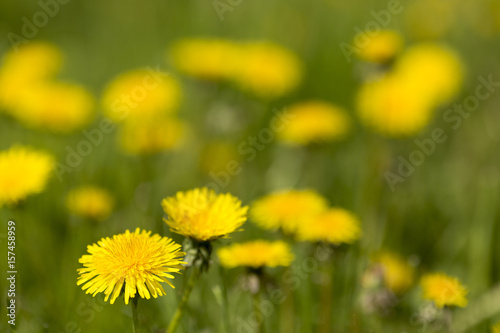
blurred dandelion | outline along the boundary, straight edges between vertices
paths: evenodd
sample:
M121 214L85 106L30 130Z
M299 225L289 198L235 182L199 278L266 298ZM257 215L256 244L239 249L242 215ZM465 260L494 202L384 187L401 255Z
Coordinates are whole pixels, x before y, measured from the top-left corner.
M326 102L318 101L307 101L292 105L286 110L291 119L285 126L283 130L278 133L281 140L286 143L293 145L306 145L310 143L331 141L343 138L349 130L350 126L350 121L345 111L341 108Z
M55 160L53 156L45 152L28 147L22 146L14 146L9 149L0 152L0 206L7 204L11 205L16 203L30 195L42 192L46 186L47 182L55 164Z
M153 118L170 114L177 110L181 99L181 88L179 83L171 76L150 70L144 69L137 69L121 74L108 84L104 91L102 99L102 104L105 115L114 121L119 122L125 119L149 118Z
M401 295L410 289L414 282L414 276L415 274L413 266L396 254L387 251L377 254L373 259L373 263L380 266L382 270L383 282L386 288L387 288L397 295Z
M465 307L468 302L466 297L467 291L457 278L451 277L441 273L431 273L424 275L421 279L421 284L423 291L423 298L433 301L437 308L442 308L445 306L452 306Z
M256 269L264 267L289 266L294 257L287 243L283 241L274 241L256 240L243 243L239 243L220 248L217 252L221 265L228 268L232 268L241 266L246 267L250 267Z
M327 200L313 190L284 190L269 194L255 201L251 206L250 215L253 221L260 227L264 229L282 229L285 233L293 234L297 231L298 225L308 218L314 216L327 210Z
M67 196L66 203L68 210L72 213L81 217L96 220L102 220L107 218L111 214L114 204L114 200L110 193L104 189L93 186L84 186L82 187L76 188L70 191Z
M357 217L350 212L341 208L335 207L329 209L326 211L308 218L298 225L297 234L297 239L315 242L324 242L338 245L344 243L350 244L359 239L361 235L360 223Z
M20 95L20 99L17 104L13 109L13 115L20 121L30 127L43 128L54 132L67 133L82 128L90 122L93 116L94 100L93 96L84 88L78 85L56 82L38 84L26 90Z
M389 30L382 30L376 35L370 37L367 44L363 44L355 43L355 46L360 50L357 54L360 59L375 63L386 63L395 57L401 50L403 46L403 37L397 31Z

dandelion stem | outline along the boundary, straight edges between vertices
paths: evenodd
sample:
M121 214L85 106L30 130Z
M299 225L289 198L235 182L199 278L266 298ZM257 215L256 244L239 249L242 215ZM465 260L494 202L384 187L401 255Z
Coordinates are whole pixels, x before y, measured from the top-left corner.
M255 332L258 333L263 333L265 332L264 325L264 315L265 314L261 313L260 307L261 301L261 280L259 276L259 285L258 290L254 293L252 298L253 304L254 317L257 322L257 324Z
M175 332L179 324L183 314L186 305L189 299L191 293L199 277L200 273L200 268L195 264L193 267L193 272L192 272L182 298L172 319L167 329L167 333L171 333Z
M138 297L134 297L133 299L132 297L132 304L131 302L132 309L133 327L133 331L134 333L138 333L139 331L139 330L138 309L137 311L138 303Z

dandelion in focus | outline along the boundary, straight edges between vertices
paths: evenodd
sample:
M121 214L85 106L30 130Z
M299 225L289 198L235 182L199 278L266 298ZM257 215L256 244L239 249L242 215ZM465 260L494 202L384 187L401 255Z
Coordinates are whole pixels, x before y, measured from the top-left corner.
M441 273L432 273L423 276L421 280L421 284L423 291L423 298L433 301L437 308L442 308L445 306L452 306L465 307L468 302L466 297L467 291L457 278L451 277Z
M349 244L359 239L361 235L361 230L360 223L357 217L347 210L340 208L330 208L330 209L317 215L309 217L305 222L298 225L297 238L300 240L316 242L324 242L339 245L343 243Z
M401 50L403 46L403 38L398 32L390 30L382 30L376 35L369 38L367 43L360 44L359 42L355 43L356 48L360 51L357 53L358 57L366 61L377 63L386 63L395 57Z
M124 122L120 129L119 136L120 144L125 151L131 154L152 154L173 149L179 145L185 131L185 125L180 121L172 117L159 117L151 119L136 119Z
M179 84L175 79L170 76L144 69L138 69L121 74L115 78L105 89L102 99L102 103L106 116L114 121L119 122L125 119L152 118L169 114L176 110L181 100L181 89Z
M164 220L173 232L177 233L189 238L202 242L213 240L224 237L237 230L241 227L246 220L246 216L248 207L242 205L240 200L230 194L216 194L213 190L206 188L197 188L192 190L184 192L177 192L175 196L163 199L162 206L168 217Z
M265 196L255 201L251 207L250 214L253 221L260 227L264 229L282 229L284 232L292 234L296 232L299 224L309 217L323 212L327 210L327 200L317 193L311 190L285 190L275 192Z
M41 193L44 189L55 164L55 158L51 155L45 152L22 146L13 146L8 150L0 152L0 206L7 204L14 204L33 194Z
M248 267L256 269L264 267L289 266L294 257L288 244L283 241L274 241L257 240L236 244L220 248L217 252L222 266L229 268L240 267L238 266Z
M107 218L111 214L114 204L114 200L110 193L104 189L93 186L83 186L70 191L66 199L66 203L68 210L72 213L81 217L96 220L102 220Z
M341 108L326 102L318 101L308 101L293 105L286 110L290 117L290 120L278 134L279 138L284 142L293 145L305 145L316 142L321 142L337 140L345 136L349 130L350 126L350 121L345 111Z
M62 83L44 83L32 87L21 94L21 98L14 109L13 115L23 123L30 127L43 128L52 131L62 133L67 133L82 128L91 121L93 113L94 104L94 100L91 94L85 89L78 85Z
M180 251L181 246L169 238L156 235L151 236L151 231L137 229L133 233L128 230L124 233L101 239L98 243L88 246L88 254L82 256L79 261L84 267L78 269L79 277L76 285L83 285L82 289L93 296L102 292L105 296L105 300L113 304L123 290L125 303L128 304L129 299L135 298L138 291L140 297L148 299L152 296L156 298L167 293L159 282L164 282L174 288L169 279L174 279L173 273L178 273L182 268L183 261L181 257L186 254Z

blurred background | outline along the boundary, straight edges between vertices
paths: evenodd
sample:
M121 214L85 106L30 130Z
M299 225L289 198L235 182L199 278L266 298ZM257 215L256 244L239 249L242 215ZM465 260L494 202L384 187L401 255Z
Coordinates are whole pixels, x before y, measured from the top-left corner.
M0 9L0 54L4 55L0 78L0 152L19 144L52 154L56 167L42 192L0 207L2 251L7 251L7 220L16 220L17 310L17 332L130 332L130 309L120 301L112 305L103 302L102 294L92 298L76 286L78 260L86 251L86 246L104 237L141 227L182 242L182 237L171 233L162 219L161 199L181 191L208 185L220 192L230 192L248 205L260 197L280 189L312 189L326 198L331 205L344 207L360 218L363 233L360 241L335 250L330 332L417 332L426 329L419 318L423 304L417 282L390 304L379 302L367 285L373 254L383 250L399 255L415 272L442 271L459 278L468 290L469 306L456 312L454 318L465 318L461 326L466 332L486 332L500 317L500 300L487 305L491 312L472 311L484 305L483 298L494 294L500 275L499 171L500 103L499 83L484 86L484 81L500 82L500 3L494 0L310 1L155 1L66 1L14 2L1 0ZM194 291L179 332L247 332L240 324L251 314L251 301L241 279L242 270L222 270L215 264ZM272 117L306 101L323 101L341 113L349 125L336 121L340 134L312 140L274 133L268 138ZM322 270L312 270L292 294L295 313L288 333L317 331ZM385 98L370 89L372 83L414 64L409 52L423 45L438 45L437 64L420 71L419 83L393 83L389 98L376 107L369 103ZM185 276L178 276L167 296L141 303L141 315L150 332L160 332L166 327L181 294ZM424 120L400 119L386 110L421 103L426 86L448 87L451 92L438 102L426 104ZM119 99L142 83L148 74L155 73L166 96L148 98L143 110ZM61 91L36 89L21 93L16 84L18 73L49 70L51 86L61 84ZM82 213L70 199L72 190L93 185L107 192L92 195L98 206L96 215ZM279 239L277 232L262 230L250 221L229 239L217 240L215 246L257 238ZM312 244L294 243L296 270L310 253ZM2 269L2 331L7 331L5 278L7 269ZM428 142L437 128L446 139L434 141L432 152L426 153L417 142ZM283 329L278 307L266 323L268 330ZM156 102L161 112L145 122L135 115L155 109ZM391 37L370 48L368 44L382 35L382 31L390 31ZM270 277L279 283L283 268L269 270ZM465 113L454 112L453 105L471 102ZM489 97L472 99L480 85ZM52 55L44 62L36 57L45 52ZM117 115L122 109L127 111L126 122ZM72 117L54 116L57 110ZM43 45L29 52L30 45ZM231 66L244 68L223 71Z

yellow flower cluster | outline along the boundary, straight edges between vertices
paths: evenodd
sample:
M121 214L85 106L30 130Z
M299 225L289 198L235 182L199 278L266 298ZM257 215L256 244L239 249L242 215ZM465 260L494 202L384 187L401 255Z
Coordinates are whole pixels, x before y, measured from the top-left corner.
M93 186L84 186L72 190L69 193L66 200L66 204L70 212L82 217L98 220L102 220L106 218L111 214L114 204L114 200L109 192L101 188Z
M182 95L180 85L173 77L164 73L150 69L138 69L121 74L109 83L103 94L102 103L105 115L115 122L121 123L119 138L121 145L126 152L133 154L151 154L171 149L179 143L184 133L185 125L174 115L180 103Z
M255 201L250 212L252 219L259 227L266 229L282 229L285 233L293 235L297 240L316 242L325 242L334 244L351 243L358 239L361 234L360 224L357 218L351 213L344 209L335 207L329 208L326 200L322 196L311 190L288 190L286 191L279 191L268 195Z
M463 80L463 70L461 62L455 53L445 47L436 44L421 44L408 49L398 60L391 71L380 78L368 82L362 85L358 94L357 101L358 113L363 123L384 135L393 136L401 136L414 135L425 127L429 122L436 107L452 99L458 92Z
M0 152L0 206L7 204L14 204L32 194L36 194L43 191L55 164L55 159L50 154L27 147L21 146L14 146L8 150Z
M124 289L125 304L138 293L140 297L150 299L151 295L155 298L167 294L159 282L164 282L175 288L169 280L175 278L172 274L180 271L184 263L181 258L186 254L180 251L181 246L169 238L156 235L151 236L151 231L137 229L132 233L128 230L124 233L101 239L97 244L89 245L87 249L89 254L83 256L78 260L85 267L78 269L80 275L76 285L83 285L82 289L94 296L99 293L104 293L106 302L111 296L110 302L112 305Z
M167 216L165 221L172 231L192 239L203 242L212 240L226 236L241 227L246 220L247 206L242 206L240 200L230 194L216 194L214 191L207 188L196 188L196 189L184 192L177 192L175 196L163 199L162 206Z
M302 75L301 63L293 53L276 44L268 42L252 42L240 43L218 39L188 39L179 41L173 44L169 51L169 56L176 68L187 74L198 78L210 80L229 80L241 88L263 98L273 98L282 96L293 90L300 82Z
M345 111L341 108L326 102L320 101L307 101L292 105L287 109L287 113L290 119L282 130L278 134L279 138L284 142L293 145L305 145L316 142L321 142L337 140L343 138L348 132L350 125L350 121Z
M27 126L46 129L50 131L61 133L67 133L83 127L91 121L93 115L94 103L93 97L86 89L79 85L56 81L55 76L61 67L62 59L61 52L52 44L40 42L31 42L20 47L16 52L12 51L5 56L0 72L0 107L12 116Z
M429 273L431 274L424 275L421 280L421 284L423 291L423 298L433 301L438 308L441 308L445 306L452 306L465 307L468 302L466 297L467 291L457 278L451 277L441 273Z
M293 261L294 257L288 244L283 241L275 241L256 240L247 242L235 244L221 248L217 252L222 266L229 268L239 267L239 266L255 268L265 267L288 266Z

